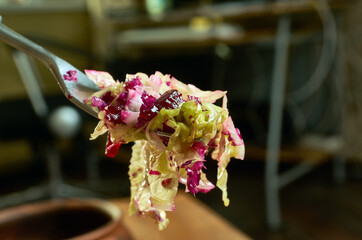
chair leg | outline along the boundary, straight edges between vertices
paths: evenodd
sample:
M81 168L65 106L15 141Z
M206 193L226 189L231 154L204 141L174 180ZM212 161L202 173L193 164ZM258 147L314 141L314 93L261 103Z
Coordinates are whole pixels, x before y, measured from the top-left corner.
M49 176L49 189L51 198L56 198L61 197L62 193L62 187L63 181L61 172L60 159L59 153L58 153L56 149L54 149L54 146L48 145L46 151L46 160L47 168Z
M333 158L333 179L336 184L343 184L346 180L346 172L345 161L345 157L340 155L337 155L337 156Z
M87 163L87 172L88 182L91 187L98 187L100 183L100 174L99 163L99 159L96 152L93 149L88 152L86 157Z
M282 115L284 102L286 75L286 71L288 59L288 55L290 32L290 16L284 16L280 18L278 25L278 29L275 46L276 51L275 56L273 74L271 94L270 112L267 145L265 177L266 203L266 214L268 227L272 230L276 230L280 228L281 224L278 176L278 165L282 123Z

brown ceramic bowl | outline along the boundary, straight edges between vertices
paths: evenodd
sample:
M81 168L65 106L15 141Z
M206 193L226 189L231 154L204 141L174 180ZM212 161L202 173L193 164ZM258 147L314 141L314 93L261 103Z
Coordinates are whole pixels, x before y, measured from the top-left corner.
M92 199L60 199L45 202L28 204L10 208L0 211L0 239L5 240L13 240L17 239L26 240L30 239L35 240L44 240L71 239L78 240L123 239L131 239L120 222L121 217L121 213L119 208L113 204L107 201Z

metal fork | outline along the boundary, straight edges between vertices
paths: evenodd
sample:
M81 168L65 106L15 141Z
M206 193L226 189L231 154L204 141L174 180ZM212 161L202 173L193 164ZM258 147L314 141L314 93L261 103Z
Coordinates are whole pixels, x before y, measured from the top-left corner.
M37 59L47 66L54 76L65 96L78 107L88 113L97 118L97 112L82 101L91 95L95 92L100 90L99 87L82 72L64 60L54 54L28 39L2 24L2 19L0 15L0 40L1 40L19 50ZM76 71L76 81L64 80L69 75L69 71Z
M2 24L2 19L0 14L0 39L8 44L25 53L39 60L48 67L53 74L61 89L66 97L78 107L93 116L97 118L99 113L86 104L85 104L83 100L91 95L95 92L101 89L82 72L64 60L58 57L44 48L21 35ZM68 75L67 71L76 71L77 82L69 81L64 79L64 75ZM159 131L155 132L158 136L170 138L171 134ZM198 138L196 141L200 141Z

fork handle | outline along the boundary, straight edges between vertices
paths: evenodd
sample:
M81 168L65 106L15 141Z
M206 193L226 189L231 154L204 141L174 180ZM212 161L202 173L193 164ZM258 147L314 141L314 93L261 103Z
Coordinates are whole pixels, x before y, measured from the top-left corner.
M1 40L17 49L26 53L39 60L49 67L49 66L53 65L54 61L54 56L53 54L42 47L9 28L2 24L2 18L0 14L0 40Z

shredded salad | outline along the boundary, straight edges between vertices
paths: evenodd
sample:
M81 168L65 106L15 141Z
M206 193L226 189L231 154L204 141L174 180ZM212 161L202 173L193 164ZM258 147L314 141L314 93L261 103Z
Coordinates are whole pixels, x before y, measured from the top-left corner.
M170 76L157 72L151 76L141 73L133 74L127 74L124 83L113 79L110 73L92 70L85 70L86 75L102 89L83 101L100 111L98 117L100 121L91 135L92 140L103 134L108 134L105 154L109 157L115 157L121 144L134 142L129 168L129 175L131 186L131 197L129 211L130 215L145 215L154 218L157 222L160 230L164 229L169 221L166 216L166 211L175 211L174 201L179 184L184 184L186 192L190 192L194 195L199 192L206 193L215 187L206 177L204 164L206 160L205 156L211 152L211 158L217 161L218 167L216 186L222 191L222 199L226 207L230 204L227 194L227 182L228 174L226 168L231 158L244 159L244 144L239 129L235 127L227 109L226 91L203 91L190 84L185 84ZM223 98L221 107L215 105L215 100Z

